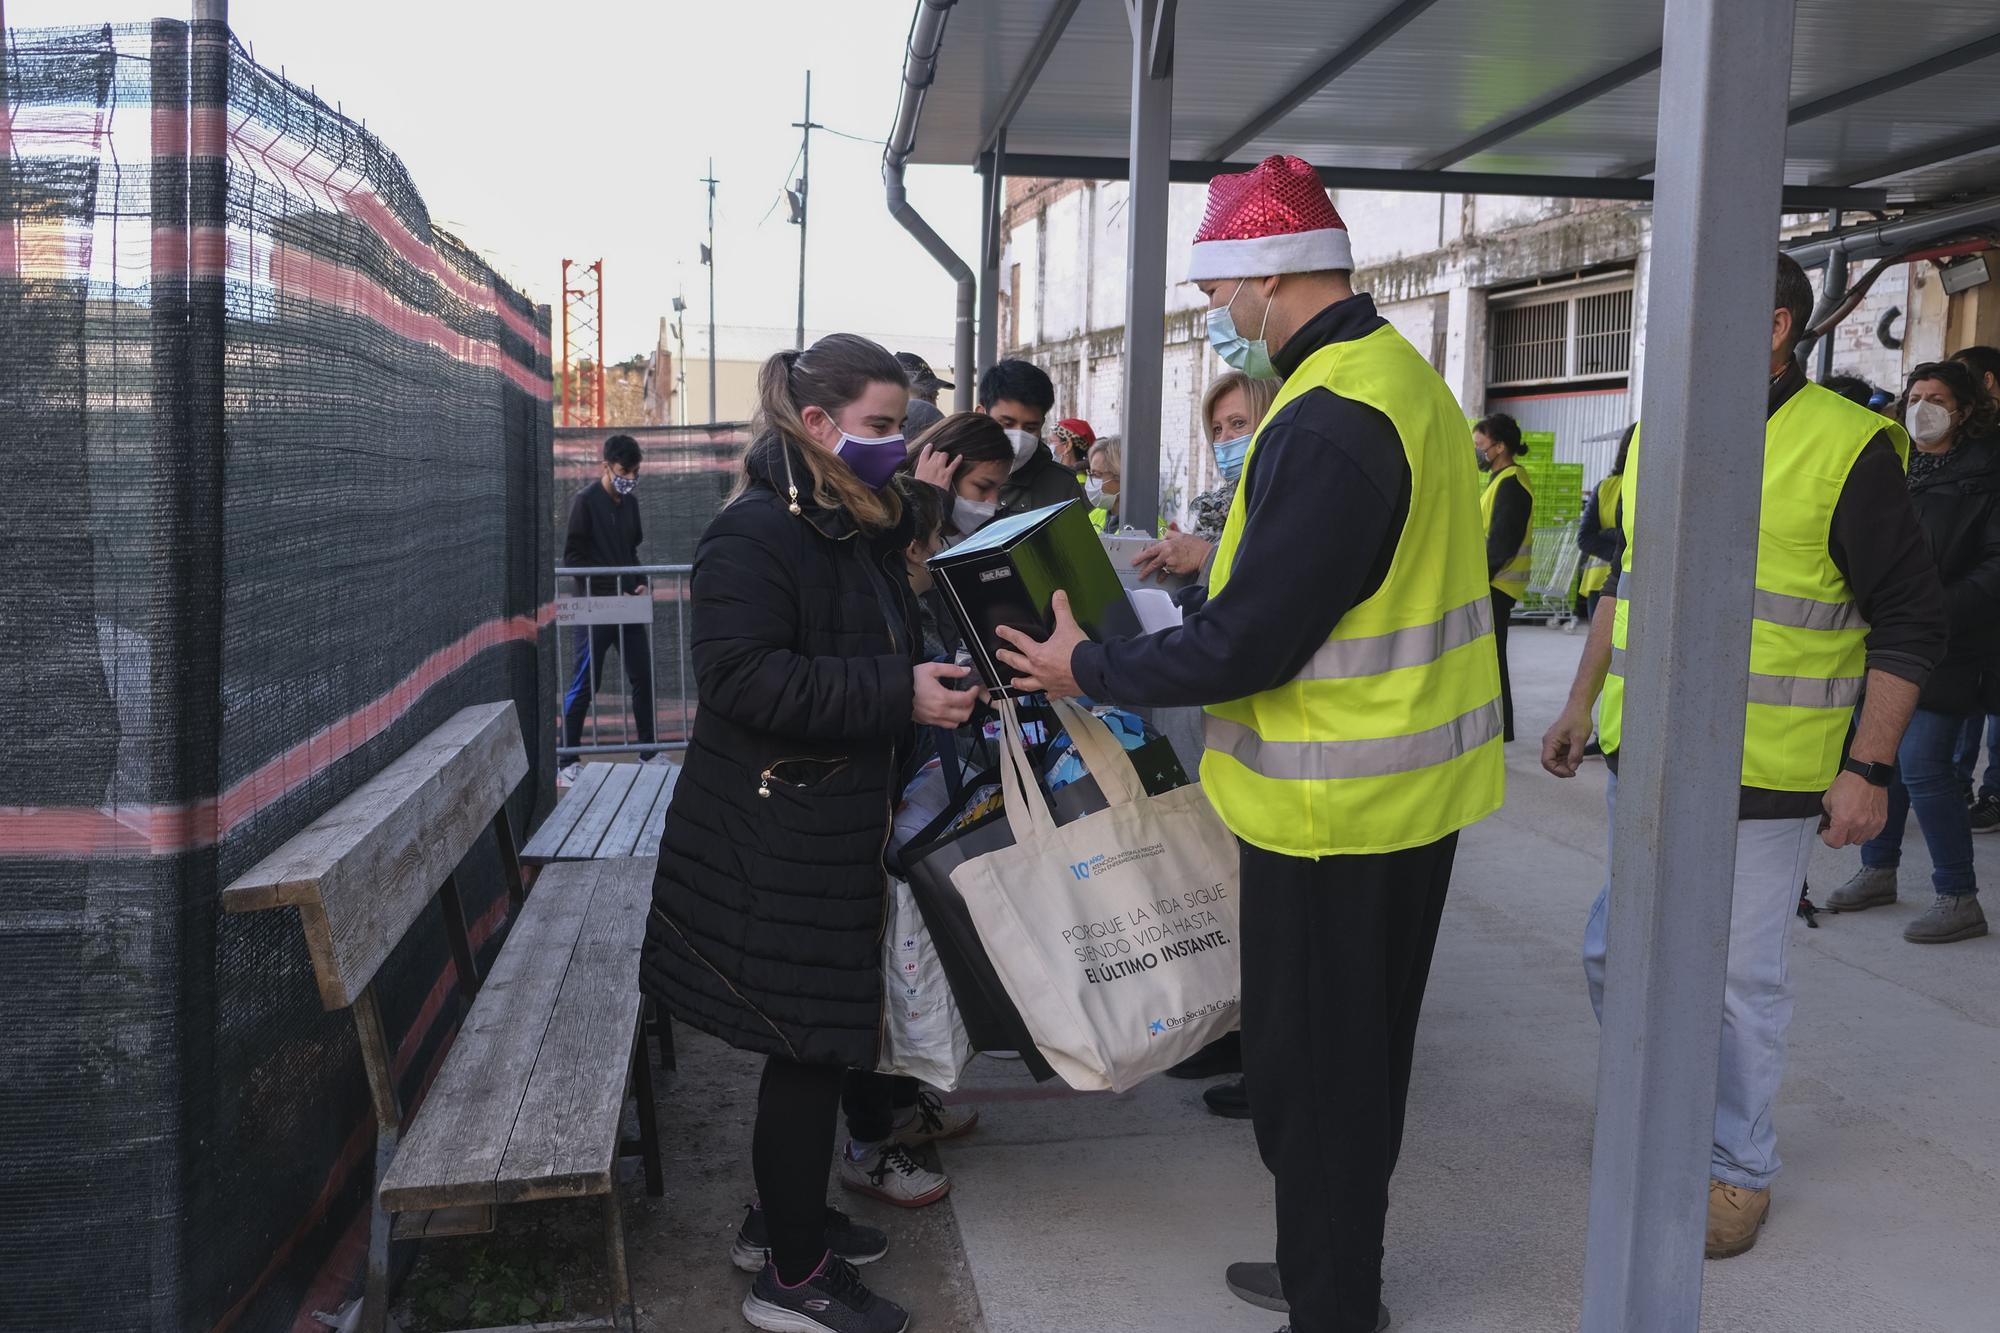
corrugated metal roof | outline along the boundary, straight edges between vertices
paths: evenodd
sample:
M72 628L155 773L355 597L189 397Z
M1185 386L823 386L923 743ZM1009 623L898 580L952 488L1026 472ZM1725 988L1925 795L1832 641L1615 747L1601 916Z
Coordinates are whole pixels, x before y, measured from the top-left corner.
M1572 176L1628 176L1649 168L1655 149L1658 78L1647 62L1660 48L1664 0L1233 0L1177 6L1172 156L1207 160L1300 82L1389 16L1404 20L1391 34L1264 131L1226 155L1237 162L1289 151L1323 166L1417 169L1601 81L1610 84L1582 103L1451 162L1453 169ZM1798 0L1791 98L1794 111L1926 62L1950 63L1970 47L1974 58L1793 124L1785 179L1789 185L1884 185L1898 201L2000 187L2000 10L1991 0ZM1081 0L1007 132L1008 153L1123 157L1127 153L1131 49L1124 0ZM1062 0L959 0L949 17L937 79L928 92L912 161L970 164L993 137L1000 109Z

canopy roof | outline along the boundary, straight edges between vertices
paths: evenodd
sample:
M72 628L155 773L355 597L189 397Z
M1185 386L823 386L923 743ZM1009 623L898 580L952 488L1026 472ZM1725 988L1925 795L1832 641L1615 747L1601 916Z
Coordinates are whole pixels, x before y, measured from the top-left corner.
M1401 187L1496 191L1494 181L1453 183L1450 176L1468 171L1522 176L1517 193L1543 193L1548 177L1601 179L1617 195L1651 172L1655 147L1664 0L1232 0L1174 7L1172 155L1184 180L1192 163L1252 161L1286 151L1324 167L1444 174L1433 184L1411 175ZM1797 0L1785 181L1788 187L1870 187L1895 203L1932 202L2000 186L2000 9L1988 0ZM1124 0L956 0L922 112L911 162L973 163L1006 131L1007 166L1050 167L1047 157L1125 158L1129 152L1131 39Z

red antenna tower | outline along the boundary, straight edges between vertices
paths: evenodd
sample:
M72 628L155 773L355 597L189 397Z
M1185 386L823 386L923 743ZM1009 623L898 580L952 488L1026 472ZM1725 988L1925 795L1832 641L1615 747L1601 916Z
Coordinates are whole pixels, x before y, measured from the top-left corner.
M605 373L603 339L603 260L586 264L566 258L562 260L562 396L561 425L606 426ZM591 358L587 380L580 367L579 352ZM588 351L594 337L594 353Z

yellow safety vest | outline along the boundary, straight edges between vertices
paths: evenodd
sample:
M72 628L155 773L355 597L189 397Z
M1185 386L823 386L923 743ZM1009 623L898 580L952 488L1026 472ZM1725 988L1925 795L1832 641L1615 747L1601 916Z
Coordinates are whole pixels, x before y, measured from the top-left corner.
M1826 790L1837 773L1851 718L1865 681L1867 625L1827 547L1834 509L1860 451L1878 433L1886 429L1906 466L1910 444L1902 427L1820 386L1807 384L1767 422L1755 579L1742 785L1764 790L1814 792ZM1625 549L1613 627L1613 655L1602 698L1598 736L1605 751L1619 749L1634 575L1634 551L1639 433L1635 431L1623 489Z
M1386 326L1360 339L1333 344L1314 353L1286 380L1265 422L1293 399L1319 386L1382 411L1397 430L1411 474L1410 507L1388 572L1377 592L1343 614L1327 642L1295 678L1270 690L1208 708L1200 779L1225 824L1243 841L1277 853L1305 857L1389 852L1431 843L1495 811L1505 798L1498 674L1473 460L1465 445L1462 413L1442 379L1394 328ZM1252 442L1211 570L1211 597L1225 596L1245 520L1262 427Z
M1622 480L1621 474L1614 473L1607 476L1597 488L1597 508L1600 524L1609 528L1614 521ZM1596 557L1587 557L1579 581L1579 592L1586 597L1600 591L1608 580L1611 567L1610 562Z
M1499 486L1508 476L1517 477L1522 488L1529 494L1531 505L1530 516L1521 547L1492 578L1491 587L1507 594L1518 602L1525 598L1532 571L1534 522L1533 517L1533 495L1531 479L1518 463L1513 463L1490 476L1480 496L1480 505L1484 531L1490 531Z

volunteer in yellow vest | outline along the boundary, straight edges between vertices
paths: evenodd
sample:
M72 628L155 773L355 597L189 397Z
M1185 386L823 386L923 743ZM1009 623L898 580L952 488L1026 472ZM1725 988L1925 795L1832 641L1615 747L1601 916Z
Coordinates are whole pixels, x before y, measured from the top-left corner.
M1585 559L1579 585L1580 592L1586 599L1586 619L1593 618L1619 551L1618 515L1623 479L1635 425L1628 425L1623 434L1612 469L1588 498L1580 522L1577 544Z
M1792 1006L1785 954L1815 832L1833 848L1861 843L1881 831L1898 744L1925 680L1947 646L1943 594L1904 484L1908 439L1901 427L1806 380L1792 356L1813 304L1813 291L1797 263L1778 259L1762 490L1755 577L1737 851L1709 1195L1707 1254L1722 1259L1751 1248L1769 1209L1771 1183L1780 1167L1773 1117ZM1624 550L1591 633L1566 709L1544 738L1542 764L1559 778L1575 775L1591 730L1591 707L1603 689L1599 736L1613 775L1609 790L1613 806L1624 709L1624 653L1669 654L1673 645L1648 640L1628 598L1642 584L1673 575L1648 563L1648 518L1637 462L1646 442L1643 424L1633 443L1621 497ZM1611 887L1607 882L1585 927L1584 964L1594 1006L1601 1008Z
M1481 420L1474 428L1473 439L1481 471L1490 474L1480 498L1486 533L1486 551L1499 670L1505 741L1512 741L1515 735L1507 644L1507 629L1513 608L1526 594L1532 567L1532 542L1534 499L1530 479L1517 460L1527 453L1517 421L1506 413L1495 413Z
M1232 1265L1226 1281L1246 1301L1289 1313L1296 1333L1366 1333L1387 1323L1379 1303L1387 1187L1398 1156L1417 1022L1460 829L1494 811L1504 797L1500 707L1476 473L1458 404L1430 366L1350 285L1349 236L1309 164L1272 156L1250 172L1215 177L1189 270L1209 302L1209 341L1232 368L1286 381L1251 442L1203 600L1193 592L1184 625L1147 638L1089 643L1059 601L1059 627L1045 645L1008 631L1010 664L1049 691L1142 705L1209 705L1203 788L1240 843L1243 1061L1258 1145L1276 1180L1278 1262Z

